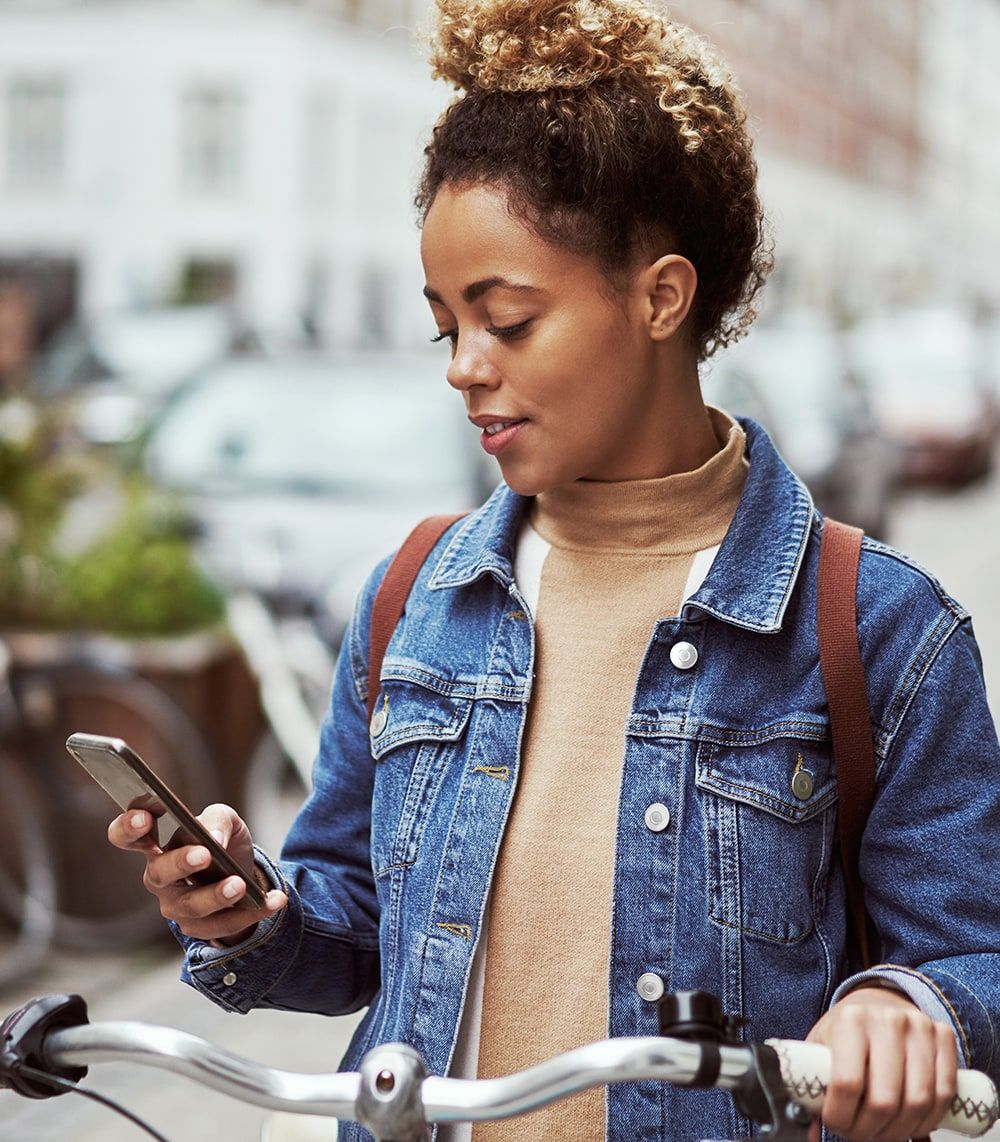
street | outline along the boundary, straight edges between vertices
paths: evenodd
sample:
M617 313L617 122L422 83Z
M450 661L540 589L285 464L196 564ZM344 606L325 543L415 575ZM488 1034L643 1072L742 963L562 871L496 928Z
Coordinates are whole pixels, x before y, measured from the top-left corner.
M358 1016L337 1019L263 1011L240 1017L225 1014L176 981L177 952L169 946L137 956L88 957L60 954L32 986L4 999L5 1009L31 994L60 990L79 991L89 998L92 1021L112 1019L139 1020L176 1026L244 1055L291 1070L334 1070ZM1000 610L994 605L992 560L1000 556L1000 479L954 497L913 493L901 503L893 525L891 541L934 572L974 617L982 648L988 687L995 698L1000 695ZM124 1065L102 1065L92 1070L88 1085L126 1105L176 1142L213 1142L217 1139L254 1139L266 1113L200 1088L181 1077ZM0 1093L0 1141L11 1142L133 1142L141 1136L137 1128L103 1108L73 1095L40 1104L22 1101ZM1000 1139L997 1128L989 1136Z

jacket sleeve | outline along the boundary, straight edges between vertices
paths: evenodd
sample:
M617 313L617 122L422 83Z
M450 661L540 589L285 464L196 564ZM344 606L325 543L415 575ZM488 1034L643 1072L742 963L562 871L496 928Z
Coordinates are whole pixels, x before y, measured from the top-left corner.
M1000 1079L1000 910L997 873L1000 868L1000 747L987 702L980 657L969 619L965 616L927 655L915 658L896 698L906 704L879 771L876 797L861 845L860 866L867 906L881 939L885 963L845 980L833 997L834 1001L865 980L877 976L908 994L931 1018L950 1022L956 1033L961 1065L974 1067Z
M322 729L311 795L291 828L278 864L258 851L257 862L274 884L288 892L288 905L277 915L259 925L250 939L227 949L187 938L174 929L186 952L181 977L228 1010L245 1012L255 1007L270 1007L334 1015L350 1013L369 1003L379 986L379 913L370 858L371 807L374 773L367 720L367 642L373 598L390 560L385 560L370 576L344 638L336 669L329 712Z

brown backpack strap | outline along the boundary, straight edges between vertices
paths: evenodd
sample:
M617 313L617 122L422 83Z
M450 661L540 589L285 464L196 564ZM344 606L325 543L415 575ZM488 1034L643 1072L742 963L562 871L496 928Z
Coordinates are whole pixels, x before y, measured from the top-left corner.
M862 836L874 800L875 782L875 762L870 708L857 631L857 584L862 538L861 530L826 518L823 529L819 564L817 616L821 671L827 696L838 790L838 831L851 928L862 966L870 966L868 922L858 864Z
M420 570L434 546L449 527L463 517L464 514L428 517L418 524L404 541L389 566L377 592L373 606L370 631L368 681L368 717L371 722L378 695L382 664L388 644L402 614L411 589Z

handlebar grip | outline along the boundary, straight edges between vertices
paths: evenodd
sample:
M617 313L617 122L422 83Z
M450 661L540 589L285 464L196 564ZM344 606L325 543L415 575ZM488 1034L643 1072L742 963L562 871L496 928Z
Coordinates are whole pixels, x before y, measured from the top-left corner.
M770 1038L767 1043L778 1055L784 1082L792 1099L816 1114L821 1111L830 1075L830 1050L820 1044ZM977 1137L985 1133L1000 1117L997 1089L988 1075L974 1070L959 1070L957 1093L938 1128L955 1131L970 1137Z

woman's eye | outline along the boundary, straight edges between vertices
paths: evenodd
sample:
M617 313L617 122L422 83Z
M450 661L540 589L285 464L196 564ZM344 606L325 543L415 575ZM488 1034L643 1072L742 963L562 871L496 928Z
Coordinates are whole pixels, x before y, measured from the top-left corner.
M442 341L449 340L453 348L457 342L457 331L453 330L449 330L447 331L442 331L430 338L432 343L438 343Z
M491 335L506 340L515 339L525 333L531 323L530 319L508 326L498 326L492 325L487 327L487 332Z

